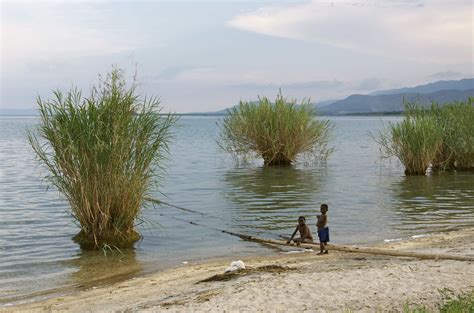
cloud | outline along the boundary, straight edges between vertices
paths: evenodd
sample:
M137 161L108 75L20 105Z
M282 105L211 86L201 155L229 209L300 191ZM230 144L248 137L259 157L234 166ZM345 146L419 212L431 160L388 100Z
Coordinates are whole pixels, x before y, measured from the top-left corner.
M346 88L348 84L338 80L334 79L332 80L321 80L313 81L315 80L293 82L279 83L275 82L267 83L243 82L243 83L228 84L227 87L241 88L262 89L269 88L274 89L278 89L280 88L284 90L289 89L297 90L298 89L310 89L316 91L325 90L340 90Z
M181 74L187 71L196 69L199 67L193 66L174 66L172 67L168 67L161 71L157 76L153 77L152 78L152 79L161 80L171 80L177 78Z
M256 69L215 67L191 66L174 66L165 68L157 75L143 77L147 89L160 91L163 95L164 102L173 102L173 106L177 103L173 99L188 97L193 98L193 104L207 106L214 101L226 105L233 105L240 99L253 100L260 96L266 96L272 98L281 90L285 96L299 99L308 98L314 101L344 97L354 93L375 90L384 86L382 80L371 78L352 79L342 80L334 78L330 79L316 79L305 76L281 75L268 71ZM203 99L203 104L199 102L197 94ZM218 99L226 99L218 101L205 99Z
M141 47L144 40L140 34L129 35L129 31L123 29L117 21L112 21L103 14L95 4L86 2L82 3L74 2L69 3L51 2L21 2L16 3L12 2L2 3L2 20L1 24L2 30L2 46L1 50L3 66L15 72L19 69L15 67L22 63L24 67L30 63L38 63L57 59L76 58L88 56L123 53Z
M238 95L239 94L243 96L242 99L253 100L257 98L257 96L266 96L272 98L281 90L284 95L289 97L298 99L309 98L314 102L328 99L339 98L347 96L353 93L362 91L360 90L361 81L344 81L336 79L330 79L328 80L313 80L278 83L278 82L263 83L247 81L247 82L224 84L220 85L219 89L227 90L231 93ZM367 79L363 81L368 81L371 79Z
M358 91L373 91L382 87L382 82L380 79L376 78L369 78L362 81L361 81L357 88Z
M358 1L336 0L329 1L321 0L312 1L298 4L266 6L255 11L237 15L228 22L229 26L242 30L275 37L314 42L350 50L361 53L434 62L472 62L472 21L473 7L469 1L429 1L425 2L415 1Z
M473 75L471 72L471 75L470 75L463 73L450 70L445 71L437 72L427 76L426 78L434 80L440 80L459 79L469 77Z

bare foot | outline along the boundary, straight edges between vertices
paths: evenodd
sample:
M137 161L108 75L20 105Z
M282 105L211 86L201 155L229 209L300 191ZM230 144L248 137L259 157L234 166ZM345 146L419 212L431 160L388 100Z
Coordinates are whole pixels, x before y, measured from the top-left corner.
M323 255L323 253L321 252L319 253L316 254L318 255Z
M328 250L326 250L325 249L324 254L328 254Z

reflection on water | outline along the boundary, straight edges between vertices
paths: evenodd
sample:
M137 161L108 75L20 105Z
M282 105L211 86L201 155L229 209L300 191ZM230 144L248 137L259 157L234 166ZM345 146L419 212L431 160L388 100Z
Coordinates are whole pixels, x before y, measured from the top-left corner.
M4 286L4 294L0 299L0 303L20 302L37 298L60 292L66 292L72 290L80 290L109 284L126 279L129 279L139 275L143 268L142 264L136 260L136 254L134 250L111 251L78 251L77 254L69 259L61 260L57 260L57 262L35 263L31 263L35 268L34 272L25 271L23 277L17 277L10 286ZM28 283L28 287L21 290L15 290L10 287L17 285L22 281ZM44 276L45 279L37 279L37 275ZM40 269L44 267L46 271L44 274Z
M463 172L422 177L404 177L403 169L397 162L381 164L377 144L367 136L368 132L376 133L381 125L379 117L334 117L335 131L333 143L336 149L325 167L282 167L262 168L253 163L237 169L232 160L221 155L214 140L217 136L216 117L183 117L170 147L171 157L166 165L167 171L158 181L160 189L151 194L170 203L206 213L198 215L165 206L145 209L142 218L158 224L144 223L138 228L144 237L132 251L104 256L102 252L82 252L71 238L79 231L68 211L68 203L52 190L47 192L39 167L25 137L25 128L33 126L38 120L33 117L0 117L0 306L9 299L65 286L88 286L163 268L177 266L183 262L223 256L240 258L254 253L271 252L258 244L243 241L208 228L200 227L168 217L175 216L185 220L240 232L274 238L279 235L292 233L298 215L305 215L311 228L315 231L315 217L321 202L329 204L329 224L331 228L331 240L336 243L358 243L379 242L387 238L397 238L458 227L474 225L474 173ZM395 117L383 117L385 121L397 121Z
M256 234L265 232L268 237L268 231L274 231L273 233L279 235L278 230L287 230L295 224L296 218L300 215L315 215L318 209L315 197L318 193L326 175L324 169L318 168L272 167L266 168L261 167L257 168L240 168L229 171L222 176L225 184L223 191L224 196L230 200L230 207L234 227L243 230L248 229L248 231Z
M403 230L410 229L421 229L427 231L440 231L469 226L474 224L474 177L473 173L465 172L457 172L455 173L438 173L428 176L412 176L402 177L401 180L393 184L392 189L394 193L395 204L390 207L398 214L399 220L392 227Z
M138 274L143 268L136 258L136 252L132 249L126 249L118 251L117 250L109 251L79 251L76 257L62 263L63 265L74 269L68 279L69 284L72 285L87 288L101 284L107 284L116 281L119 279L130 278Z
M299 169L292 167L272 167L268 168L260 167L259 168L241 169L234 169L224 174L223 180L230 186L225 189L225 194L238 204L244 206L250 210L279 210L291 208L297 208L305 204L312 199L314 193L317 192L325 175L311 169Z

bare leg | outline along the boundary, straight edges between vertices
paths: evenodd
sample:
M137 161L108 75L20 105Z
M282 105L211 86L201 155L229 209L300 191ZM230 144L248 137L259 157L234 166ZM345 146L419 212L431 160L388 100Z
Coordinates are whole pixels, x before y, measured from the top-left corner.
M324 243L322 242L320 242L320 253L319 251L318 255L322 255L324 252Z

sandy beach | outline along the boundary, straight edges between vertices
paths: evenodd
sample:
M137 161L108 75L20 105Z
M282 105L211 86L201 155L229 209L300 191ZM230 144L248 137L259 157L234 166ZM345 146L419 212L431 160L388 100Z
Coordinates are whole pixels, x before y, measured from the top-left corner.
M314 252L282 253L274 256L243 258L247 268L238 274L224 277L218 275L216 280L202 281L223 273L232 259L214 261L198 264L188 264L168 270L103 287L81 291L69 295L17 306L2 308L3 312L20 310L85 312L108 311L185 311L268 312L309 311L313 312L334 311L401 311L404 305L422 305L435 309L442 299L440 290L447 289L455 293L470 291L474 288L474 261L426 260L355 253L332 252L328 255L318 256ZM424 237L379 245L379 248L432 253L446 253L459 255L474 256L474 227L453 232L434 234Z

